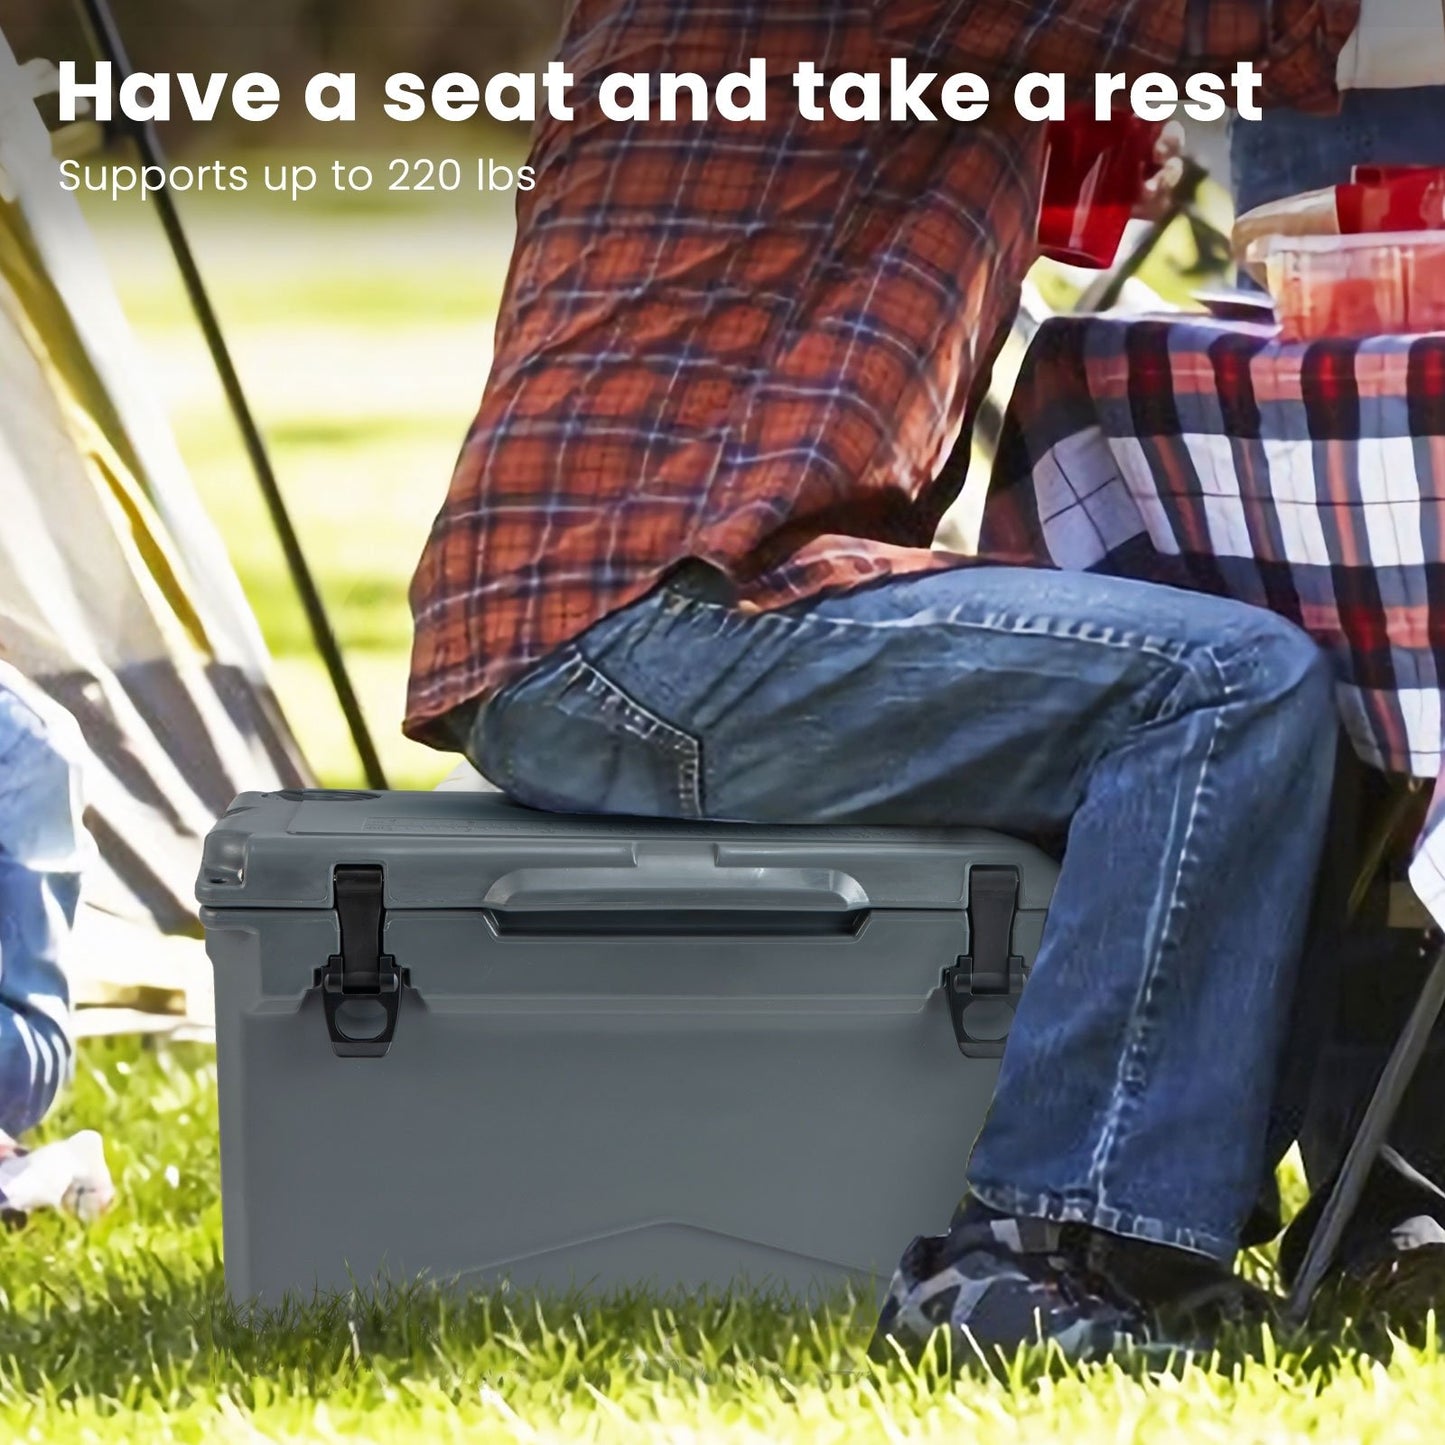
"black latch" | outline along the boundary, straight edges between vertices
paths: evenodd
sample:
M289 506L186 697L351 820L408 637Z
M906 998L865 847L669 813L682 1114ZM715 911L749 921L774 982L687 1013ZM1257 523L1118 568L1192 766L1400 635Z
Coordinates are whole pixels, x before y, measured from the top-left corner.
M1017 908L1019 877L1017 868L973 866L969 873L967 910L971 953L943 972L943 985L956 1038L963 1055L973 1058L996 1058L1002 1056L1018 999L1023 991L1026 973L1022 957L1011 954L1012 930Z
M409 985L409 972L397 967L395 959L381 951L385 915L383 899L384 871L378 866L342 865L334 869L334 898L340 938L340 952L330 957L325 967L317 970L315 984L321 991L330 1041L337 1057L384 1057L393 1041L403 989Z

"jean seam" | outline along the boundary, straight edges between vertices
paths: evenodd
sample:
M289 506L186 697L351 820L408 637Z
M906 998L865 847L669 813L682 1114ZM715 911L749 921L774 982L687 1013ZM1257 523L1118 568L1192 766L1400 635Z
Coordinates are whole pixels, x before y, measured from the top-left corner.
M652 712L594 664L578 648L570 648L567 659L556 675L563 681L580 681L591 696L610 698L618 705L622 727L635 738L650 746L661 746L671 754L675 767L675 794L682 817L696 819L704 815L701 785L701 740L690 733Z
M990 1208L1010 1216L1086 1226L1113 1234L1203 1254L1221 1261L1231 1260L1237 1251L1235 1242L1205 1231L1168 1223L1157 1217L1107 1204L1100 1196L1082 1191L1071 1195L1051 1191L1033 1192L969 1180L969 1193Z
M914 618L885 622L838 618L821 618L811 613L797 614L786 609L745 614L750 621L776 627L786 624L797 630L812 628L841 632L852 630L879 631L901 630L924 626L943 626L968 631L1022 636L1035 635L1055 640L1066 640L1117 650L1134 651L1167 663L1184 674L1181 681L1191 674L1187 658L1181 654L1187 643L1174 644L1176 652L1145 635L1110 631L1106 636L1091 635L1069 626L1059 630L1028 625L1035 619L1013 614L999 614L1014 625L1001 626L994 623L973 621L953 613L922 620ZM736 608L699 598L683 596L683 600L693 607L719 613L738 613Z
M1091 1161L1088 1182L1102 1207L1107 1207L1108 1179L1114 1151L1123 1135L1126 1118L1148 1085L1148 1051L1154 1038L1151 1024L1154 1003L1167 960L1177 946L1177 926L1185 911L1181 905L1185 879L1193 861L1190 854L1226 720L1226 711L1237 690L1213 649L1207 646L1197 654L1213 667L1224 701L1214 712L1213 725L1190 806L1162 930L1152 958L1147 962L1131 1012L1127 1039L1121 1052L1103 1128Z

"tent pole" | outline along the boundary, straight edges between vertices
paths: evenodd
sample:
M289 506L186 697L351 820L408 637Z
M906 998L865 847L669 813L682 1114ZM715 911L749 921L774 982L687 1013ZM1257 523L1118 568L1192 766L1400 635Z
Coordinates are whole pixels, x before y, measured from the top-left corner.
M387 780L314 576L304 553L214 309L169 189L163 185L153 195L158 214L260 487L316 645L324 662L370 788L386 789ZM134 72L108 0L78 0L96 52L112 64L117 85ZM165 168L165 156L154 124L120 122L133 137L145 164Z

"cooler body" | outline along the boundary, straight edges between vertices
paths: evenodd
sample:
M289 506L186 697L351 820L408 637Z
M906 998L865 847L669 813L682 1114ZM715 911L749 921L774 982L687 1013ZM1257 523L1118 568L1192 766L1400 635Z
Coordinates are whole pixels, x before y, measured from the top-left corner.
M233 1298L266 1301L387 1281L592 1291L743 1286L806 1293L847 1283L878 1292L912 1235L942 1228L962 1191L969 1151L988 1109L1010 1010L1038 950L1056 866L1027 844L977 831L711 826L535 814L492 794L243 794L209 837L198 889L215 971L226 1280Z

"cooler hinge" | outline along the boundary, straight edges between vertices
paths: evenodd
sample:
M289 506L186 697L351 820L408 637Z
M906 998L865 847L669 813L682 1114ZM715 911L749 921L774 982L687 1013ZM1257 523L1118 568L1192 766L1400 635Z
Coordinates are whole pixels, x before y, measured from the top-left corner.
M380 866L342 865L334 869L334 898L341 950L316 971L315 985L321 993L332 1050L339 1058L378 1058L386 1055L394 1037L403 990L410 984L408 971L398 967L394 958L382 952L385 919L383 870Z
M999 1058L1003 1053L1012 1017L1026 979L1024 960L1010 951L1020 883L1018 868L974 866L969 871L967 909L970 953L943 971L943 983L953 1029L961 1052L970 1058Z

